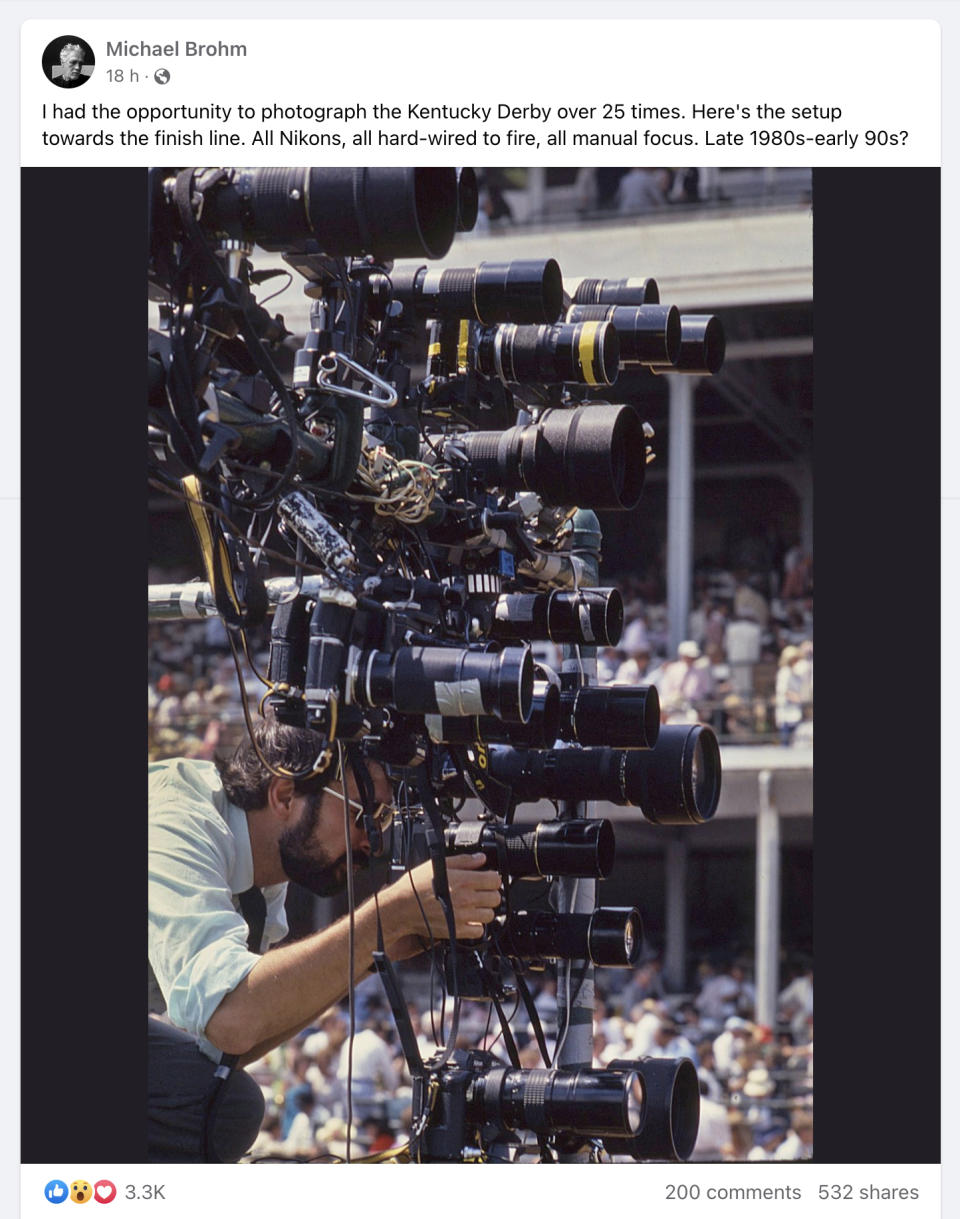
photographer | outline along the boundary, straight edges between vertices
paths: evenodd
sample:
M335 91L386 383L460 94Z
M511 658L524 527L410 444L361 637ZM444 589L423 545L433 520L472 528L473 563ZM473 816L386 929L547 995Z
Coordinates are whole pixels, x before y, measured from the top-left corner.
M335 762L316 771L322 741L313 732L266 720L224 765L173 758L150 767L149 963L163 1000L150 1009L167 1011L167 1021L149 1019L149 1093L148 1148L151 1161L237 1160L255 1139L264 1110L261 1090L243 1071L225 1069L250 1063L309 1024L315 1016L347 994L351 964L349 919L259 957L258 953L286 937L284 901L288 879L323 897L342 890L347 880L348 851L356 869L369 862L370 846L360 820L360 785L350 766L342 777ZM447 936L447 921L432 888L432 865L427 862L356 909L353 930L354 982L368 970L377 944L378 912L387 955L398 960L421 951L420 935ZM482 869L483 854L452 857L446 864L458 938L479 938L499 902L500 874ZM392 815L388 779L378 767L370 764L367 775L379 801L374 815L384 829Z

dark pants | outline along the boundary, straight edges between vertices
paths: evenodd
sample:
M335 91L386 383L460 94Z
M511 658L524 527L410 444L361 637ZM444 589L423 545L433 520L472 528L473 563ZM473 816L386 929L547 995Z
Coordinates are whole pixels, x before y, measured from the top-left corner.
M214 1080L215 1063L202 1054L193 1038L184 1032L158 1020L148 1018L148 1161L153 1162L203 1163L203 1138L204 1114ZM234 1070L222 1085L210 1133L211 1159L221 1162L235 1162L248 1150L257 1136L264 1114L264 1101L260 1086L242 1070Z

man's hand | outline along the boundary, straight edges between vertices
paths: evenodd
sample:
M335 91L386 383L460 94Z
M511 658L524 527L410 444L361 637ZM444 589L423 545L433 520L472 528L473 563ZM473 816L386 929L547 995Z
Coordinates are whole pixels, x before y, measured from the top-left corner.
M390 910L384 919L385 933L395 933L388 947L391 956L401 959L421 951L429 937L448 939L449 933L446 916L433 891L433 864L427 860L388 889ZM482 936L484 925L492 921L501 899L501 880L498 872L484 867L486 861L483 853L447 857L446 862L449 891L455 917L456 939L476 940Z

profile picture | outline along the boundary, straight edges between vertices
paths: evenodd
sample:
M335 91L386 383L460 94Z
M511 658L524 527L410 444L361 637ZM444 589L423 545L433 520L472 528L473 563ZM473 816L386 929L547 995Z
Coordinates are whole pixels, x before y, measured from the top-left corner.
M63 88L75 88L84 85L93 73L95 64L95 56L89 44L79 37L71 35L62 35L49 43L45 49L42 61L44 74L47 80L56 86Z

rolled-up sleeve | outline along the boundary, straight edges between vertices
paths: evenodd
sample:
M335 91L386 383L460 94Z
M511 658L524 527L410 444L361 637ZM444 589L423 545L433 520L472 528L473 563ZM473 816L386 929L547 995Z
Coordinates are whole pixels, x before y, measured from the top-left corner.
M152 781L148 876L149 894L148 956L173 1023L203 1041L203 1031L221 1000L243 980L259 959L247 949L248 928L242 916L234 907L229 880L235 860L236 845L228 828L212 804L171 779L162 776Z

